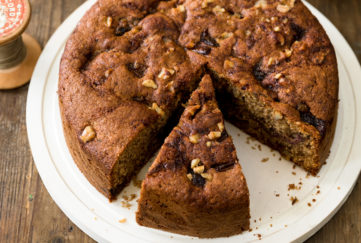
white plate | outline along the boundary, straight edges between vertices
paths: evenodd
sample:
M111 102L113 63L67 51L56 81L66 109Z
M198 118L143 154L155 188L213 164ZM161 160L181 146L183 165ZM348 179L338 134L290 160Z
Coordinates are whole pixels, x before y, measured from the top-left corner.
M237 150L249 187L251 198L252 231L228 238L201 240L212 242L258 242L259 233L264 242L285 242L306 240L326 223L337 211L348 197L358 177L361 167L361 103L360 96L355 96L354 90L361 91L361 72L359 64L349 45L333 25L313 7L307 4L329 34L337 53L340 81L340 96L339 113L335 137L329 159L317 177L307 176L301 168L293 168L292 162L280 161L278 153L273 152L266 146L261 145L259 150L257 141L251 141L248 145L246 135L230 124L226 124L228 131L233 137ZM46 187L53 199L69 218L86 233L96 240L103 242L116 242L121 240L125 242L190 242L198 239L141 227L135 223L136 200L132 200L130 209L123 207L120 198L112 204L91 186L75 165L69 152L64 139L58 104L57 91L59 64L65 42L86 10L96 1L91 0L86 2L80 7L62 24L49 41L42 54L35 69L29 89L27 105L27 125L29 141L37 168ZM134 193L139 194L139 189L130 184L121 195ZM299 187L299 182L303 182L300 190L288 190L288 185L292 183ZM290 196L298 197L298 202L292 206ZM143 179L149 163L138 176ZM269 158L269 162L261 163L262 158ZM128 219L124 224L118 221L124 218Z

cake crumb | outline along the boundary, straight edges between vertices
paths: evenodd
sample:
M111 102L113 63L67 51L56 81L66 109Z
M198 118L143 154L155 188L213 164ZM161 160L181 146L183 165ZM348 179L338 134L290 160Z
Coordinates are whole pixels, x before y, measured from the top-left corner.
M270 223L270 227L273 227L272 223L271 225Z
M262 151L262 149L261 145L258 145L258 150L261 151Z
M279 194L275 194L276 197L279 197L281 195Z
M318 184L316 187L318 190L320 188Z
M254 230L251 228L247 231L252 232Z
M264 158L260 161L264 163L268 161L269 160L268 156L267 158Z
M281 161L282 159L282 157L278 157L280 158L277 160Z
M275 173L279 173L278 169L277 171L276 169Z
M276 154L275 153L271 154L274 156L272 157L276 157Z
M297 187L296 185L292 183L293 184L289 184L288 187L288 191L293 190L300 190L301 188L302 187Z
M307 203L307 204L310 208L312 206L311 203Z
M337 189L340 190L340 186L338 186Z
M316 193L316 194L320 194L320 190L319 189Z
M121 219L117 222L122 223L124 223L128 220L125 218Z
M293 195L290 199L292 203L292 205L293 205L298 202L298 201L297 197L293 197Z
M284 224L284 227L288 227L287 223L285 226Z
M312 203L313 201L315 204L316 200L317 199L312 199Z
M133 185L138 188L141 188L142 180L138 180L135 176L133 179Z
M296 169L296 165L294 163L293 168L294 169Z
M292 172L292 175L296 175L296 172Z
M122 207L124 207L128 209L130 209L131 205L132 206L129 202L125 201L121 201Z
M254 146L250 147L254 150L256 150L256 148Z

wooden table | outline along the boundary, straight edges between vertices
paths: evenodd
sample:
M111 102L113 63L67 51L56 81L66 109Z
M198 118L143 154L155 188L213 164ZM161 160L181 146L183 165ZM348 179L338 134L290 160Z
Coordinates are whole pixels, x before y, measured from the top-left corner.
M26 100L28 85L15 90L7 91L0 91L0 242L94 242L90 238L74 225L62 212L53 201L43 185L33 161L27 138L25 119ZM361 236L361 177L349 199L335 216L318 232L306 242L360 242ZM309 0L309 2L324 13L336 26L346 38L357 55L360 62L361 58L361 4L359 0ZM32 0L33 12L32 20L27 31L35 37L44 46L51 35L70 13L80 5L85 0Z

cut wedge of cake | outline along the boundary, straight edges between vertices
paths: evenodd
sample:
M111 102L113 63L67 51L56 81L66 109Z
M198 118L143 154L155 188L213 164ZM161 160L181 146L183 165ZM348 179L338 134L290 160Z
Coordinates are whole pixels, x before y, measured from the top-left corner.
M171 232L204 238L223 237L237 234L249 229L249 193L246 181L236 155L236 151L231 138L225 129L223 116L217 105L214 89L211 78L207 74L200 83L198 89L193 92L185 110L182 115L179 123L169 135L143 181L136 220L141 225Z

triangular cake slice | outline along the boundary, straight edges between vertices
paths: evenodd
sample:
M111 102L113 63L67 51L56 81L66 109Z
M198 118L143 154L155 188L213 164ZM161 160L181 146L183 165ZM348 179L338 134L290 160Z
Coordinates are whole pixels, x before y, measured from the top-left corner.
M179 123L166 139L156 159L150 168L142 185L138 211L136 215L137 222L141 225L171 232L204 238L223 237L238 234L243 231L249 229L249 193L245 178L237 158L236 151L231 138L225 130L223 116L218 107L211 78L207 75L201 81L198 89L193 92Z

